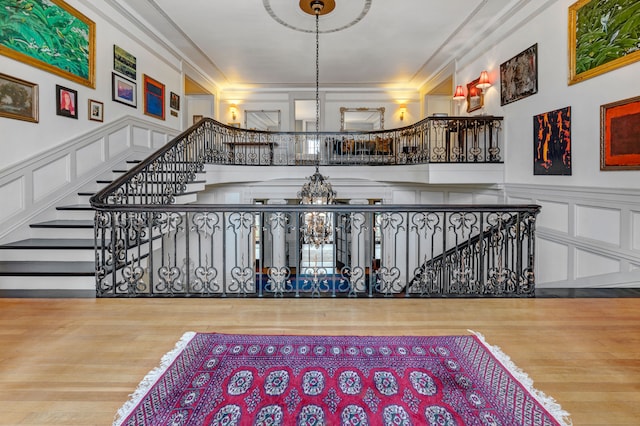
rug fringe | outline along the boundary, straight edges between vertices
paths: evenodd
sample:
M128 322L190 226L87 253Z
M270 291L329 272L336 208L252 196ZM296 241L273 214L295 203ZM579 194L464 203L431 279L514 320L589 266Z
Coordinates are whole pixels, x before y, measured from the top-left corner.
M149 390L164 373L193 338L197 334L194 332L185 332L173 349L161 358L160 365L149 372L141 381L134 392L129 395L129 399L117 412L114 419L113 426L120 426L125 419L129 416L132 411L139 403Z
M534 398L563 426L572 426L573 424L570 418L570 413L562 409L559 403L553 398L534 388L532 379L512 361L510 357L502 351L500 347L489 344L481 333L471 330L467 330L476 336L481 342L506 369L512 374L515 379L519 381Z

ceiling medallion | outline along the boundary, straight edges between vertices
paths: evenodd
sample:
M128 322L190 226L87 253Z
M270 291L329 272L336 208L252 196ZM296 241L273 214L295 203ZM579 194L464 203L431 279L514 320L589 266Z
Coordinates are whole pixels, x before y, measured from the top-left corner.
M319 33L327 33L338 32L347 29L361 21L367 14L371 7L372 0L343 0L343 4L335 10L335 0L319 0L325 5L319 15L330 15L324 18L329 19L327 27ZM308 0L299 0L299 8L290 9L289 0L262 0L264 8L271 17L280 24L290 29L305 33L315 33L315 28L311 27L305 14L315 15L313 8L312 1Z
M317 14L321 16L332 12L335 8L335 0L311 0L313 1L305 0L300 0L299 5L302 10L306 13L314 16ZM319 12L315 13L318 8Z

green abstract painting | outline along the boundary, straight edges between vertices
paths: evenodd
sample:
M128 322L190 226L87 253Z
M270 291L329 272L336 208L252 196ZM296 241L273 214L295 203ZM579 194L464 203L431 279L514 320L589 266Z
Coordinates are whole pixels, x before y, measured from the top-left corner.
M95 87L94 51L95 39L95 23L62 0L0 0L0 53L15 59L46 70L90 87Z

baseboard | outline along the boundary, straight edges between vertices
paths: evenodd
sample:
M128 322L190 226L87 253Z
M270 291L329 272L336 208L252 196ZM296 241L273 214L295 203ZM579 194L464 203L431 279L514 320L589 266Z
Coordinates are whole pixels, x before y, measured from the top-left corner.
M19 290L10 289L6 290L0 290L0 298L48 298L52 299L59 298L96 298L95 290L60 290L56 289L48 290L39 289L35 290Z

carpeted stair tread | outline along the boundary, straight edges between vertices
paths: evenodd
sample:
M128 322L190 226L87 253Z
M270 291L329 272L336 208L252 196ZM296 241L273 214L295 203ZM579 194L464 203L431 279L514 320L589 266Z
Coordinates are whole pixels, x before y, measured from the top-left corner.
M77 261L0 261L0 276L91 276L95 275L95 262Z
M52 220L33 224L30 225L31 228L94 228L94 220Z
M0 249L64 249L94 249L95 247L94 239L77 239L55 238L31 238L0 245Z

